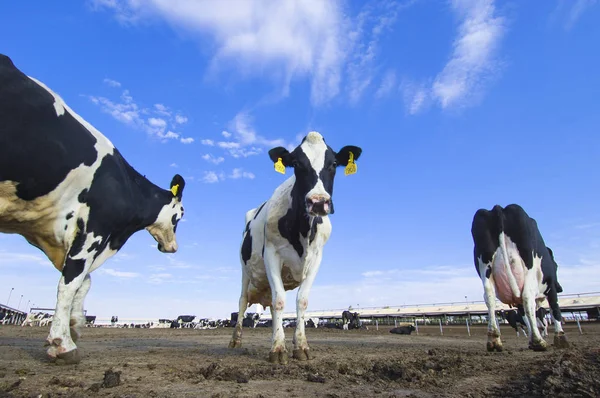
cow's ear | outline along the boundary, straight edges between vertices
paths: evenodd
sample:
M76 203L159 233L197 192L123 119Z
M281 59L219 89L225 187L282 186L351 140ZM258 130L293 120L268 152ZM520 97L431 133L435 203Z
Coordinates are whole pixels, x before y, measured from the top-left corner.
M174 196L181 200L184 187L185 187L185 182L184 178L180 175L176 174L173 178L170 185L170 190Z
M269 156L273 163L278 163L280 158L285 167L293 167L293 156L286 148L282 147L275 147L269 151Z
M338 166L347 166L349 162L353 162L357 160L360 156L363 150L359 147L353 146L344 146L340 151L336 153L336 159Z

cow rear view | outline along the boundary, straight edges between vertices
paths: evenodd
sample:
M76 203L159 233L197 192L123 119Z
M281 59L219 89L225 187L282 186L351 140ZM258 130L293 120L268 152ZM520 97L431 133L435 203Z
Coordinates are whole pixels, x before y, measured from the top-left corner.
M490 211L481 208L475 214L471 230L474 243L474 260L476 269L482 281L484 289L484 297L488 310L488 334L487 347L488 351L502 351L502 343L496 319L495 304L496 297L505 304L517 307L520 313L524 314L523 318L529 333L529 348L538 351L547 350L547 344L540 334L536 320L536 310L546 297L550 306L555 328L554 345L559 348L569 346L561 324L562 318L557 296L562 290L557 278L557 266L551 249L546 246L535 221L518 205L512 204L504 208L497 205Z
M23 74L8 57L0 54L0 232L20 234L32 245L42 250L62 275L59 282L57 302L47 343L49 356L70 363L80 362L80 357L75 342L79 336L79 328L85 325L84 300L91 286L90 273L118 251L135 232L146 228L157 242L158 251L171 253L177 251L176 226L183 215L182 197L185 181L181 176L175 174L168 190L155 185L131 167L109 140L76 113L55 93L42 83Z

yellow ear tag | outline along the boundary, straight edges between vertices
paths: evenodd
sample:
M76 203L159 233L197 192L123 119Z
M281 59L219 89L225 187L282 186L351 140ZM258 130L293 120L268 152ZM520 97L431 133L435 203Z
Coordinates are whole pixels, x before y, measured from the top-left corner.
M285 174L285 167L282 161L282 158L278 158L278 161L275 163L274 168L275 166L275 171L282 174Z
M173 196L177 196L177 192L178 190L179 184L177 184L172 187L171 186L171 191L173 195Z
M346 167L345 168L345 175L349 175L354 174L357 172L357 166L355 162L354 161L354 156L352 152L349 152L349 159Z

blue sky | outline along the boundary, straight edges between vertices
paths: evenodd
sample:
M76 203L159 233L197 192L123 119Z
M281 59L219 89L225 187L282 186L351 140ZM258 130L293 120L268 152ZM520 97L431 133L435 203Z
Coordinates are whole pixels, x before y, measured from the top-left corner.
M481 300L483 291L472 261L471 219L477 209L518 202L537 220L543 235L559 261L559 279L567 294L600 290L600 191L596 183L600 160L598 96L600 92L600 3L594 0L532 2L510 1L293 1L91 0L5 4L0 15L0 52L10 56L20 69L56 90L71 107L107 136L138 171L165 188L175 172L186 177L184 222L178 227L179 252L173 255L160 254L146 231L137 233L118 254L93 273L86 308L98 317L172 317L183 313L223 317L236 310L240 287L239 249L246 211L264 202L286 177L275 172L266 152L275 145L294 145L310 130L320 131L335 150L349 144L363 147L357 174L346 177L340 172L335 183L333 232L309 300L309 310L456 301ZM4 303L12 286L11 306L30 304L54 308L59 275L44 255L19 236L0 235L0 300ZM295 291L288 294L286 311L295 311Z

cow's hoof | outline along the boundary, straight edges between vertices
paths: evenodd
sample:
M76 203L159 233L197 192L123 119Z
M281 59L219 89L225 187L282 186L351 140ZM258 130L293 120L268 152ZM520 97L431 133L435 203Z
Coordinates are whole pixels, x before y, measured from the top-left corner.
M66 365L77 364L81 361L81 357L77 348L73 350L68 352L59 353L61 354L56 355L55 359L55 363L58 365Z
M534 351L539 352L546 351L547 349L547 343L543 340L536 342L530 342L529 345L529 349L531 349Z
M566 336L563 331L562 333L555 334L554 339L554 347L562 349L563 348L569 348L570 344L567 340Z
M279 351L275 352L271 351L269 354L269 362L278 364L285 365L288 363L288 355L287 351Z
M309 348L306 348L302 349L294 349L293 352L293 358L300 361L304 361L313 359L312 353L311 352Z
M487 345L487 351L490 352L495 352L493 351L501 352L503 351L503 347L501 343L499 342L489 342L488 340Z
M231 349L232 348L241 348L242 346L242 340L240 339L238 340L231 340L228 347Z

